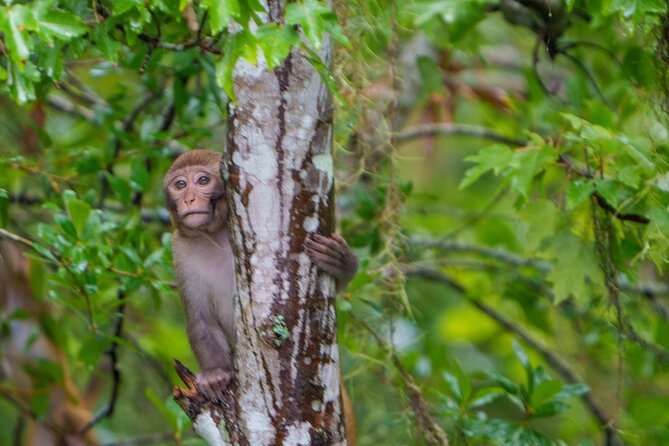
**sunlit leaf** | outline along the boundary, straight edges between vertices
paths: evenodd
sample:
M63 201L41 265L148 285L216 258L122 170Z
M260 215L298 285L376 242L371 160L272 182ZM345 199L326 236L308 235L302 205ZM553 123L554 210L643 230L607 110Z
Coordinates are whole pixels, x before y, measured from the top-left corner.
M45 41L50 42L54 39L58 39L66 41L82 35L88 30L79 17L63 11L51 10L45 15L37 18L38 23L37 32Z
M213 33L218 33L226 29L233 18L239 17L240 12L240 8L238 0L203 0L202 4L209 12L211 27Z
M285 26L281 27L275 24L271 23L262 26L257 30L256 35L258 39L258 44L262 50L268 65L268 69L272 70L281 64L288 55L291 49L299 41L299 35L294 28Z
M467 170L459 188L462 189L472 184L485 174L492 171L496 174L506 168L513 158L513 150L505 145L497 144L482 150L477 154L466 158L466 161L472 162L478 165Z
M36 28L36 22L32 10L25 5L18 4L13 6L7 10L5 14L0 15L0 28L3 32L5 36L5 41L13 64L18 67L21 72L26 60L29 56L32 48L32 41L28 32Z

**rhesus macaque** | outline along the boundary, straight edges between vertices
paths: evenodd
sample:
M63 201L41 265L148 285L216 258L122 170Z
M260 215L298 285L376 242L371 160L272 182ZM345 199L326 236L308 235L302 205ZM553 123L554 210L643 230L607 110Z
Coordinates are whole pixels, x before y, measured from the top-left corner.
M77 434L92 418L92 409L103 388L103 382L98 376L94 376L83 394L78 391L67 369L64 354L60 348L43 332L40 320L47 315L47 307L35 297L31 288L28 261L19 248L7 241L0 241L0 313L8 316L18 311L22 311L25 317L13 319L8 322L8 332L0 336L0 380L4 381L7 389L16 399L27 405L31 397L36 392L48 394L49 406L43 422L27 419L26 430L22 444L33 446L53 446L62 445L73 446L98 444L92 429L81 435ZM37 389L31 377L26 371L40 361L48 361L58 365L63 371L62 381Z
M196 378L201 389L209 398L214 399L225 389L233 374L232 357L235 341L233 298L234 294L234 261L227 228L227 209L220 172L221 153L205 150L194 150L178 157L165 175L163 186L165 195L175 228L172 245L175 272L180 293L186 313L188 335L192 349L202 369ZM317 266L335 278L339 289L344 289L355 274L358 266L357 258L343 239L336 234L330 238L316 235L306 242L305 250ZM348 407L347 424L351 430L351 408L349 403Z

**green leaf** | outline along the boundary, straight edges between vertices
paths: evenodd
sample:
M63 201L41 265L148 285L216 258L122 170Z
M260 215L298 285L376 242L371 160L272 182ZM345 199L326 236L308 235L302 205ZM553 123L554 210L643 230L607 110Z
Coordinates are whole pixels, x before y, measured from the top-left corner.
M414 22L417 26L422 28L437 20L446 25L445 27L448 34L448 40L454 42L462 38L479 22L486 17L485 0L437 0L417 3L410 9L415 15Z
M68 201L66 205L70 219L71 219L75 227L78 234L83 234L84 229L89 215L91 210L91 206L87 202L77 199L73 199Z
M89 332L83 337L79 350L78 357L85 365L94 366L99 362L100 358L110 345L110 340L102 337L95 333Z
M531 188L533 179L547 167L555 162L557 155L556 151L551 146L545 145L539 148L535 148L519 149L514 152L510 166L512 169L509 175L512 187L523 195L523 197L528 198Z
M44 258L50 261L55 262L57 261L57 259L51 251L47 248L37 243L34 243L31 245L34 250ZM51 229L50 226L49 229Z
M501 144L497 144L481 150L478 154L466 158L464 160L478 164L468 170L459 186L460 189L467 187L476 181L486 173L492 171L497 174L503 170L511 161L514 153L512 149L505 145Z
M597 192L611 205L616 208L619 208L622 204L629 196L633 195L633 191L628 190L623 184L615 180L601 179L596 179L594 182L594 186ZM616 209L621 211L624 209Z
M13 63L9 63L10 69L8 72L8 77L7 81L10 87L10 91L13 98L20 103L24 103L35 100L35 91L33 83L22 73L18 65Z
M491 373L491 376L494 380L496 384L500 387L507 393L511 395L516 396L520 395L520 390L518 386L514 382L503 376L495 373Z
M231 21L231 20L240 16L240 8L238 0L202 0L202 6L208 10L209 14L212 33L216 34L226 29Z
M458 402L462 402L463 396L457 377L447 372L443 372L443 376L451 393L455 398Z
M504 393L498 389L485 388L477 391L474 397L468 405L468 408L473 409L479 408L483 406L487 405L499 398Z
M240 56L240 41L239 33L227 37L224 45L223 56L216 64L216 82L226 93L232 102L236 102L234 90L233 75L235 66Z
M565 0L565 3L567 8L567 12L571 12L572 11L575 4L576 0Z
M563 398L564 397L568 397L579 396L584 394L590 391L590 387L588 385L581 383L573 383L564 385L559 393L559 397Z
M548 240L548 253L553 259L553 267L547 278L553 285L555 305L572 296L580 303L587 303L593 294L591 287L599 290L603 289L603 276L594 253L593 243L588 243L568 232L561 232Z
M551 379L549 380L543 381L536 385L532 393L531 397L531 401L532 405L536 407L540 406L554 397L564 388L562 384L559 380Z
M73 238L77 238L77 231L72 221L62 214L57 214L53 217L56 222L65 233L73 237Z
M343 29L339 23L336 16L333 12L329 12L323 16L324 22L324 29L334 40L348 49L352 49L352 45L348 38L345 34Z
M124 179L120 177L112 175L108 175L107 177L111 188L116 194L121 201L125 204L130 204L132 195L132 189L129 183Z
M576 180L570 183L566 191L566 209L573 209L588 199L595 190L595 185L592 181L582 180Z
M75 165L75 170L80 174L85 174L96 173L102 169L102 163L98 154L89 154L85 153L80 156Z
M32 41L29 35L29 30L34 30L36 22L31 9L24 5L13 5L2 18L2 24L1 28L5 36L6 45L13 63L22 71L26 60L29 56L32 48Z
M116 63L119 57L119 53L122 47L121 43L113 38L108 34L114 31L112 30L108 30L106 23L101 26L93 27L91 33L96 44L95 47L105 58L112 62Z
M567 403L560 401L550 401L535 409L534 413L532 415L537 418L542 417L547 417L556 415L566 410L570 407Z
M263 53L267 61L269 70L273 70L281 64L290 52L291 48L299 42L299 35L293 27L285 26L281 27L273 23L269 23L259 27L256 32L257 42Z
M331 14L331 9L318 0L304 0L304 2L296 3L290 3L286 6L285 13L285 20L287 24L296 25L301 26L305 36L315 49L320 49L322 34L326 30L325 21L332 19L327 15Z
M38 17L38 24L37 31L38 35L48 43L52 43L54 39L59 39L64 41L68 41L76 37L83 35L88 29L78 16L64 11L52 10L42 17Z
M131 162L130 180L131 180L133 188L138 191L143 191L149 188L150 184L150 178L148 170L147 171L145 160L136 156Z
M531 363L527 354L522 347L518 341L515 338L513 341L513 347L514 353L516 357L523 366L525 370L527 378L528 385L530 389L533 384L534 380L534 376L533 375L534 371Z
M125 13L136 7L140 7L144 4L142 0L114 0L112 10L113 15L120 15Z

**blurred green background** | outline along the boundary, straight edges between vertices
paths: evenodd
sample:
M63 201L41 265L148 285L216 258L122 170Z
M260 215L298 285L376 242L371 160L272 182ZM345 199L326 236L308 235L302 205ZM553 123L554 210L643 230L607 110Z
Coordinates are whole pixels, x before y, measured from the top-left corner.
M431 445L425 417L445 431L453 445L669 445L669 287L665 274L669 241L669 195L666 73L669 60L669 16L662 0L508 0L334 1L333 8L317 0L290 3L280 26L243 27L235 34L226 31L231 19L244 25L263 9L260 3L239 0L5 1L0 7L0 239L14 239L28 258L23 279L39 308L0 308L0 348L4 373L17 368L31 377L27 388L6 375L0 385L0 445L28 442L32 416L49 420L49 396L69 378L82 393L91 380L103 386L91 412L102 412L112 400L115 409L92 427L102 444L204 444L190 433L190 423L170 399L173 357L195 368L184 330L184 320L171 269L169 219L162 203L161 176L178 154L198 146L223 151L232 66L240 57L275 68L291 50L308 53L329 33L336 41L332 72L313 62L335 93L335 148L339 228L361 259L361 271L338 303L339 335L344 381L355 407L359 445ZM34 353L44 338L62 354L55 359ZM28 332L27 339L13 338L18 323ZM8 355L12 347L25 353L17 359ZM425 411L416 410L415 397L426 403ZM120 380L109 369L116 363Z

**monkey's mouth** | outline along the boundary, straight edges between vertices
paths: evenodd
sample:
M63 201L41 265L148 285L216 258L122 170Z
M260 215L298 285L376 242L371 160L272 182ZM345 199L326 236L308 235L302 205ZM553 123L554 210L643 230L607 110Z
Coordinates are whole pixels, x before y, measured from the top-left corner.
M210 212L202 210L192 210L184 213L180 218L184 225L187 227L195 229L209 224L211 220L211 216Z
M183 213L180 217L183 219L189 216L194 215L206 214L207 216L209 213L209 211L205 210L191 210L193 211L188 211Z

